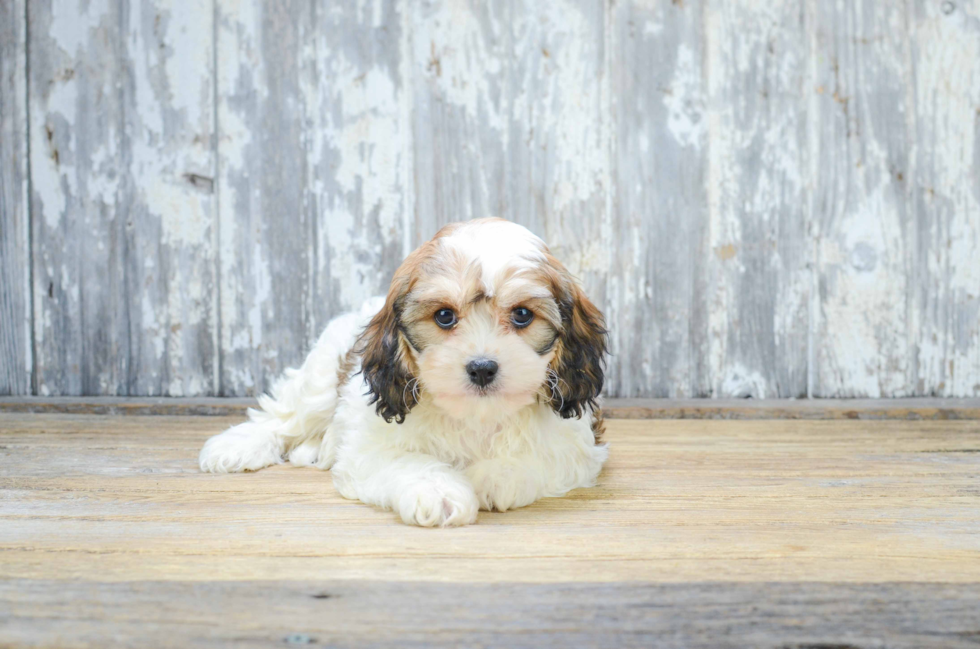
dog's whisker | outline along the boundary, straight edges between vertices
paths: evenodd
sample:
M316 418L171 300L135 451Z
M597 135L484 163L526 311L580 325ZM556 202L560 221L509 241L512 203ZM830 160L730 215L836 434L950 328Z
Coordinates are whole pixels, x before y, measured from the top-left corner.
M417 388L419 380L417 377L412 379L406 383L403 389L403 403L406 409L411 409L407 402L407 392L410 386L412 386L412 391L413 399L418 403L418 395Z
M566 388L568 387L567 383L555 372L552 369L552 372L556 381L559 385L559 393L561 393L560 386L560 384L564 384Z
M560 387L559 382L564 383L554 370L549 367L546 371L546 383L551 390L550 400L555 400L557 398L560 402L559 411L563 410L564 406L564 397Z

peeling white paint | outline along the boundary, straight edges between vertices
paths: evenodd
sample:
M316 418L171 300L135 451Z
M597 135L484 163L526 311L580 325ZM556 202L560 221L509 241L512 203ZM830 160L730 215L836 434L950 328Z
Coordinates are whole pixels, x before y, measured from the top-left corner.
M92 0L71 2L67 1L53 2L51 6L50 29L49 34L63 51L70 56L78 55L78 50L89 43L92 31L98 28L109 11L109 0Z
M870 194L840 213L835 230L840 233L840 239L824 239L818 260L824 271L829 288L821 308L823 319L827 324L823 367L830 376L823 379L829 383L847 386L847 392L873 397L906 395L912 388L907 383L908 359L906 350L909 336L905 297L908 288L903 270L904 258L903 228L895 208L895 200L886 181L877 185ZM862 247L873 252L877 260L874 266L860 265L861 252L854 253Z
M726 397L735 398L748 398L763 399L768 397L766 387L768 382L760 372L751 370L738 363L734 363L726 369L726 373L720 380L720 393Z
M664 27L663 23L658 21L648 21L644 24L643 31L644 36L659 36L663 33Z
M687 44L682 43L678 46L674 77L669 89L665 90L664 103L668 109L668 128L681 145L701 148L704 136L705 128L701 70L693 51Z
M470 119L477 120L500 133L507 148L507 117L503 110L500 77L505 71L502 61L506 59L499 50L505 42L487 42L486 34L499 34L501 25L495 23L492 4L482 7L490 24L483 23L474 10L461 1L438 0L424 5L419 2L417 20L421 20L422 24L417 24L419 35L429 34L431 38L415 38L413 55L416 65L424 68L429 82L437 85L444 100L465 110Z
M257 0L219 0L216 8L204 0L152 0L126 8L102 0L68 1L33 10L30 166L37 231L33 322L42 394L79 391L89 322L105 323L112 350L134 335L139 377L120 376L124 358L101 358L86 388L117 392L129 381L148 394L195 395L224 385L231 393L258 390L330 316L383 289L392 267L432 225L497 209L532 225L604 302L615 352L609 385L621 395L796 396L804 373L815 396L980 395L980 150L980 23L975 2L890 4L864 0L830 3L788 0L587 3L570 0L534 4L375 0L308 6L294 22ZM298 159L308 189L295 216L282 223L264 212L263 177ZM284 265L269 228L309 228L310 246ZM281 100L290 113L282 131L301 130L299 144L270 142L268 102ZM302 43L264 43L271 18L297 30ZM296 96L278 97L272 81L283 69L299 76ZM279 287L301 283L302 300L278 310ZM209 326L226 367L217 381L218 364L199 328ZM109 51L123 53L118 67L91 65ZM109 295L109 286L136 286L135 296ZM126 240L130 278L117 277ZM117 321L127 298L133 329ZM695 192L669 184L700 181ZM216 179L213 143L221 156Z
M406 218L410 219L412 206L407 200L406 189L411 183L411 146L410 109L405 105L412 100L403 84L407 72L402 66L393 69L385 61L361 61L361 52L324 34L317 42L317 66L329 80L311 94L318 127L315 137L313 164L317 171L317 193L321 207L318 217L319 249L317 276L329 285L331 302L343 309L355 309L366 299L385 290L392 261L385 252L394 248L397 255L407 253L404 233ZM410 17L395 13L391 5L373 2L359 5L354 16L357 29L404 29ZM405 54L409 45L405 34L390 47ZM338 15L336 20L349 28L351 16Z
M794 249L805 235L804 184L800 170L803 161L802 110L795 95L804 75L800 50L801 38L797 4L789 1L762 4L747 0L708 4L707 16L708 156L709 253L705 264L709 270L710 300L707 306L709 323L708 358L716 397L797 396L805 391L807 313L811 271L805 258Z
M523 132L519 146L553 147L553 212L560 216L571 206L587 202L597 193L604 194L603 180L608 176L608 152L605 146L603 123L598 117L602 110L602 85L596 82L602 71L599 66L601 41L595 38L596 30L577 2L555 2L541 3L537 13L526 17L521 40L514 45L539 65L525 65L515 96L510 118Z
M249 348L259 348L263 342L263 311L270 311L269 315L274 318L275 314L271 312L268 301L270 296L271 286L271 279L268 264L263 255L263 247L257 241L253 247L253 255L252 266L254 277L252 304L248 313L248 320L251 336L249 340Z

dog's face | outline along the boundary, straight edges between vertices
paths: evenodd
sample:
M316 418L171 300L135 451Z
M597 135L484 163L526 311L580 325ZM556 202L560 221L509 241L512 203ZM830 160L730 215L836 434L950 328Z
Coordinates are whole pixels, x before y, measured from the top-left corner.
M437 407L454 418L494 419L538 401L546 402L563 417L580 416L601 392L606 344L602 315L586 297L562 265L551 256L543 242L525 228L500 219L485 219L448 226L408 257L395 274L384 308L373 319L359 341L363 372L380 416L401 422L423 394Z

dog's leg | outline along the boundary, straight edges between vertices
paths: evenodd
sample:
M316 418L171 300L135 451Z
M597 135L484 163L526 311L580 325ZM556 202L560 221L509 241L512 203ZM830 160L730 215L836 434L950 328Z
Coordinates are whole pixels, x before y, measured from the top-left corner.
M220 473L256 470L285 461L284 455L305 465L314 465L320 440L333 414L337 399L337 371L340 364L338 349L325 349L318 344L301 369L289 369L272 390L272 396L264 396L259 399L261 410L249 410L249 421L231 428L207 441L201 452L199 460L201 470Z
M530 505L542 496L546 477L537 473L540 463L529 457L523 458L494 458L477 461L466 469L466 475L473 486L481 507L485 511L505 511Z
M205 472L226 473L257 470L283 461L284 439L280 432L283 423L270 413L249 409L249 421L232 427L220 434L210 438L203 447L199 456L200 469Z
M562 496L572 489L594 486L602 466L608 456L608 448L604 445L596 446L588 425L576 420L572 423L556 424L557 429L542 437L543 443L532 452L514 456L501 456L480 460L467 467L465 474L472 485L480 502L481 509L503 511L527 506L541 498Z
M346 375L345 359L360 330L382 303L375 299L368 301L360 311L341 316L330 322L301 368L287 370L272 388L272 395L259 397L260 410L249 410L249 421L231 428L207 441L200 454L199 463L202 471L221 473L256 470L288 460L306 466L316 465L322 437L333 417L338 401L338 384Z
M480 505L472 488L463 475L448 465L429 455L392 450L388 452L375 451L354 456L342 455L333 468L334 483L342 496L396 511L405 523L429 527L438 526L443 527L465 525L475 522Z

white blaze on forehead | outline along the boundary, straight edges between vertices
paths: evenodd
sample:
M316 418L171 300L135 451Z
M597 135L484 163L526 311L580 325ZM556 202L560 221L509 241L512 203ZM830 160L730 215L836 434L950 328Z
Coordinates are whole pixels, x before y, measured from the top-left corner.
M470 222L464 224L443 240L445 244L461 253L467 260L479 263L481 270L481 280L487 295L493 295L498 278L502 273L516 269L531 268L544 261L546 247L543 241L526 228L517 224L500 220Z

